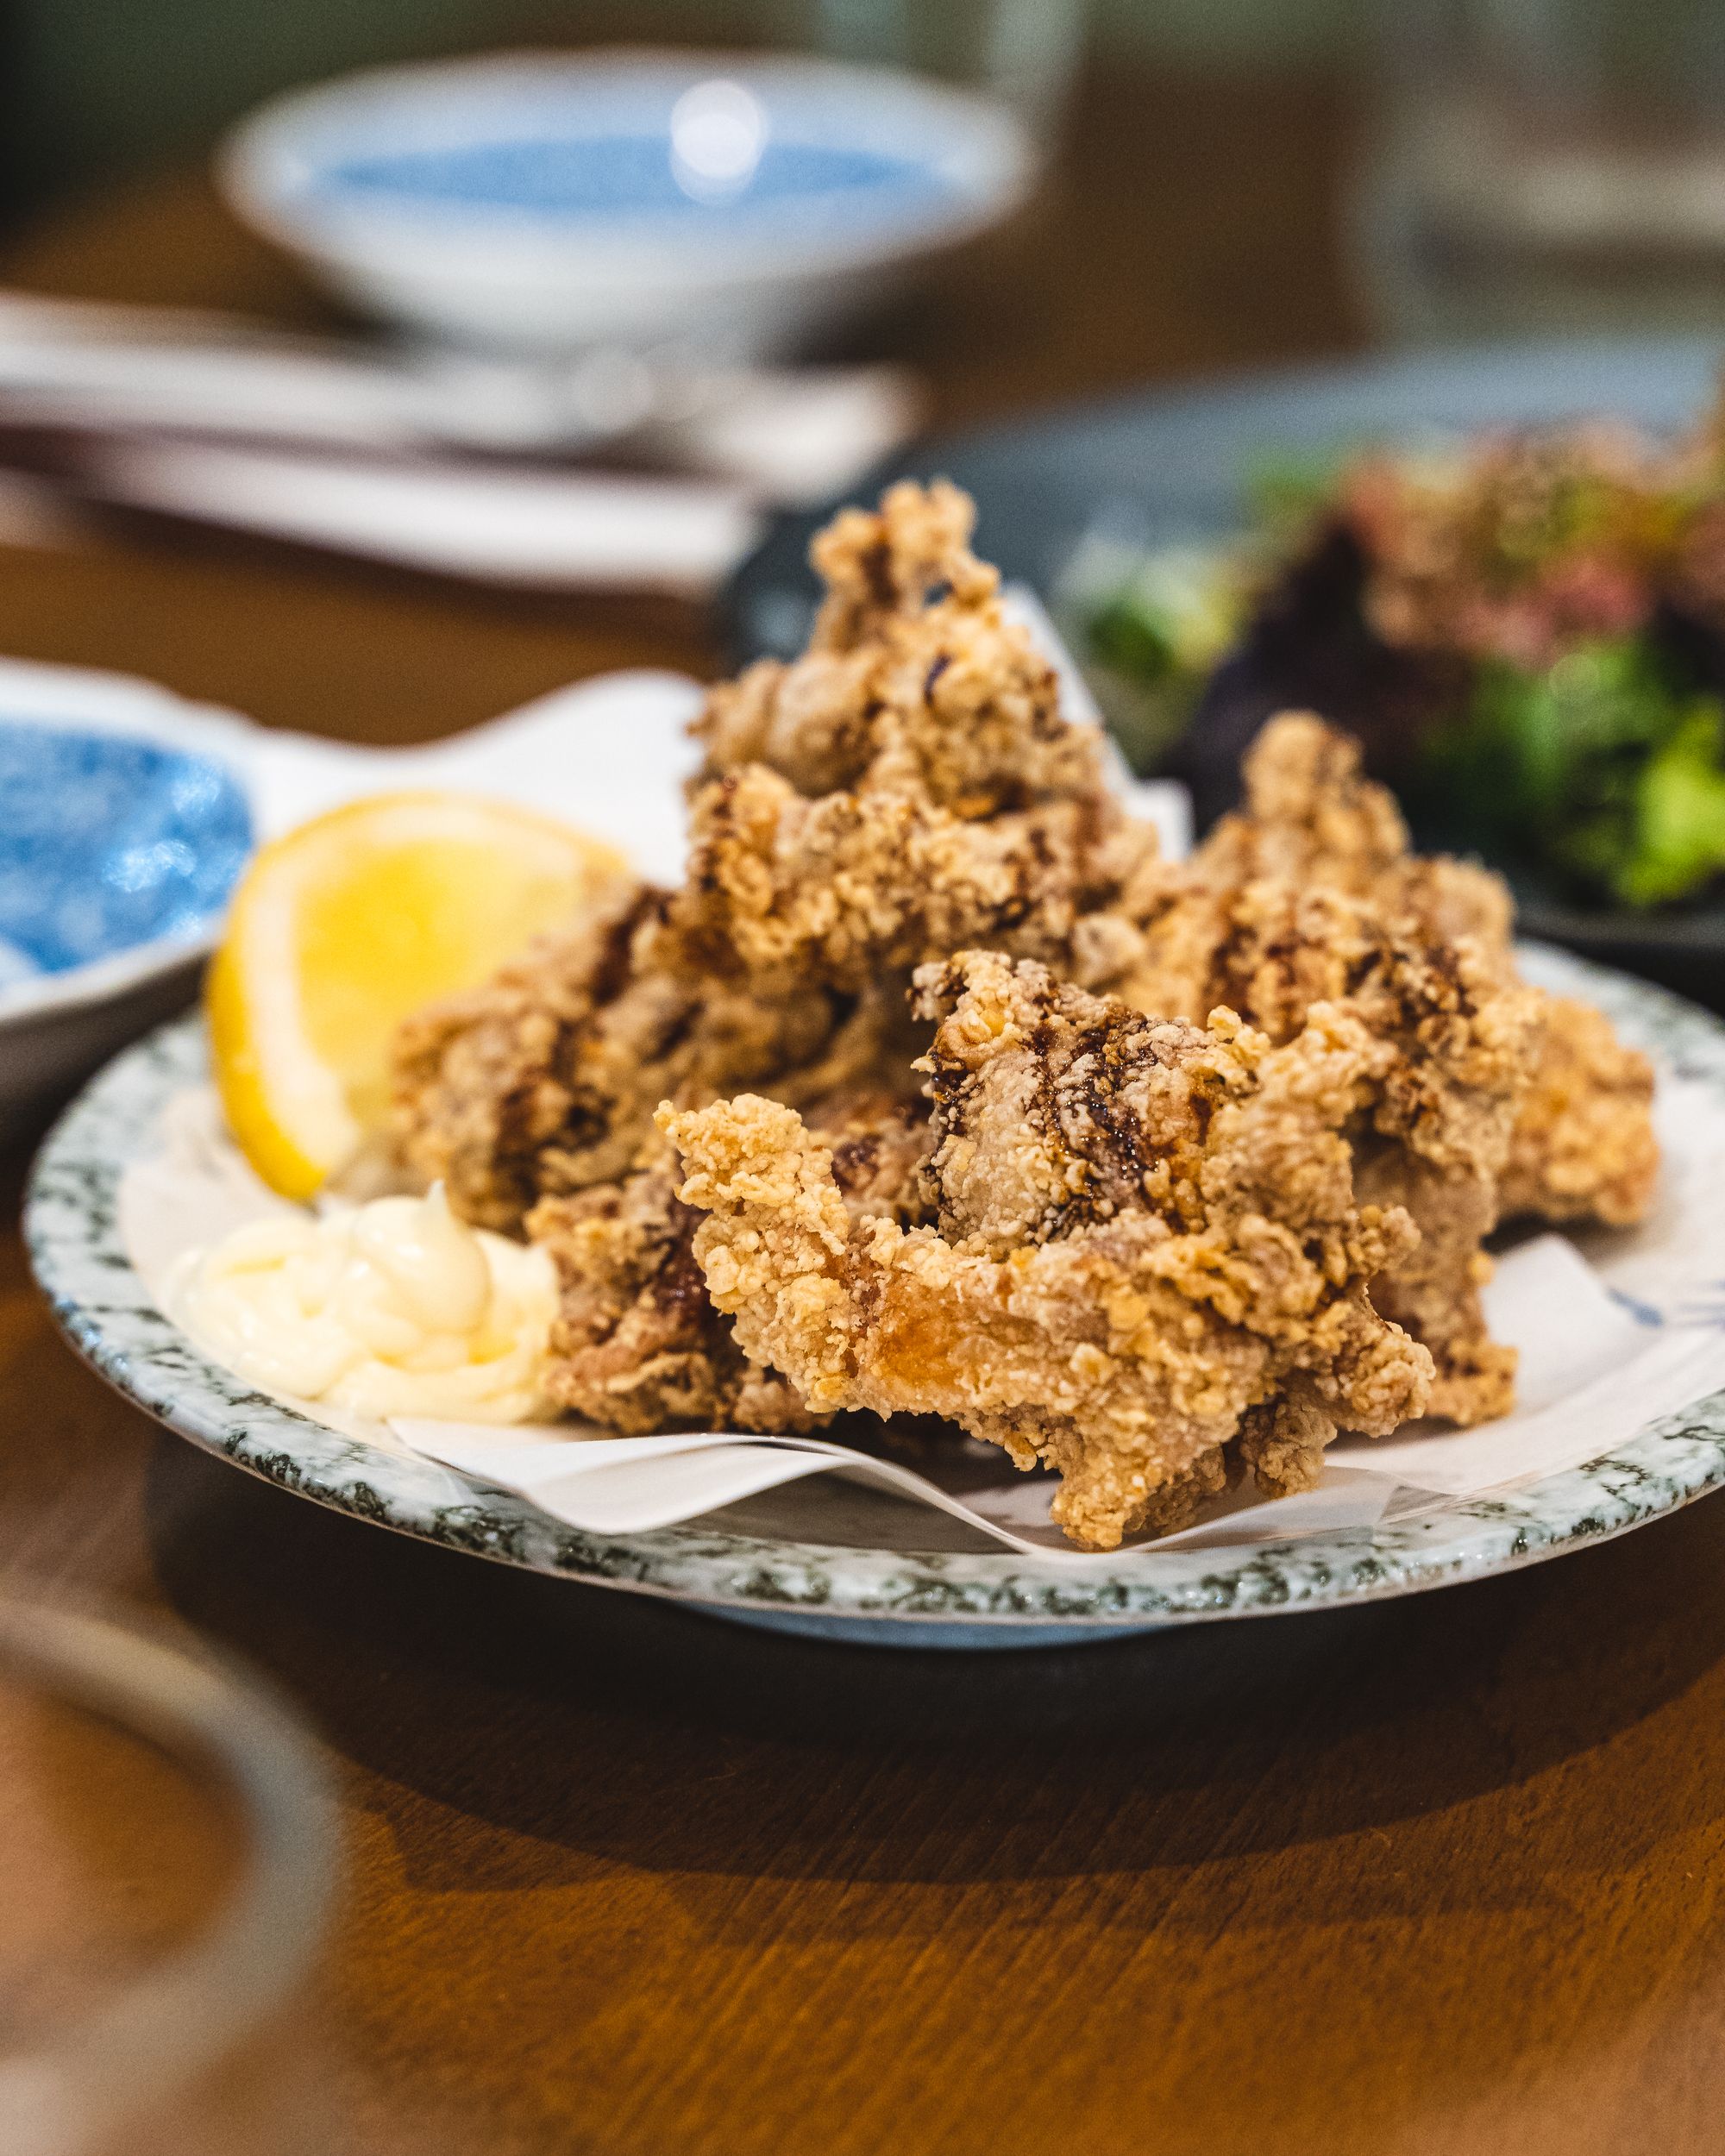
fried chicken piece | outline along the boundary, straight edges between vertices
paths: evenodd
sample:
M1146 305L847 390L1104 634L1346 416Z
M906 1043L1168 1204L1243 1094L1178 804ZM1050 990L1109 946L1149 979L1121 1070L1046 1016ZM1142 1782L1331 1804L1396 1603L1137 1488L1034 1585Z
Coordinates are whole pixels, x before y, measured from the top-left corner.
M554 1250L566 1288L556 1382L568 1404L632 1428L668 1420L791 1427L806 1411L789 1382L760 1376L691 1283L691 1219L675 1200L650 1127L658 1101L692 1110L746 1088L806 1111L818 1138L875 1149L881 1217L917 1232L902 1119L917 1087L904 993L913 968L978 944L1047 963L1081 988L1116 987L1152 1015L1200 1020L1225 1003L1282 1044L1299 1035L1314 1006L1341 1001L1400 1058L1358 1173L1383 1204L1411 1203L1424 1238L1379 1286L1379 1305L1416 1328L1440 1358L1439 1403L1469 1416L1507 1402L1509 1363L1486 1342L1478 1313L1479 1236L1496 1216L1496 1180L1509 1150L1503 1100L1516 1087L1508 899L1483 869L1414 859L1393 801L1362 780L1350 745L1311 719L1277 721L1253 752L1248 810L1218 830L1193 865L1171 866L1107 791L1097 734L1062 718L1053 673L1000 605L995 575L969 553L970 505L943 484L891 489L877 512L846 511L815 543L830 592L808 654L789 667L767 661L712 695L699 725L707 765L693 791L691 873L679 892L637 891L599 921L542 945L485 987L410 1023L397 1053L396 1133L405 1160L475 1223L533 1234ZM1516 1137L1515 1188L1548 1208L1632 1210L1652 1161L1634 1059L1565 1021L1546 1095L1564 1106L1560 1162L1532 1126ZM1467 1080L1455 1057L1422 1092L1396 982L1412 979L1406 946L1425 950L1434 983L1417 1024L1474 1059ZM1308 1454L1301 1414L1286 1404L1245 1414L1233 1451L1269 1461ZM863 1094L888 1104L855 1128L833 1106ZM1464 949L1472 937L1496 968L1497 996ZM1182 1470L1195 1487L1222 1470L1210 1459Z
M969 552L975 505L950 482L905 482L887 490L878 511L846 509L814 540L810 558L829 588L807 651L795 661L759 661L735 682L715 688L694 730L708 751L704 780L758 763L775 770L806 798L863 790L910 792L968 820L1051 799L1099 799L1105 793L1096 730L1062 716L1055 674L1026 631L1001 611L998 573Z
M1412 921L1424 935L1452 942L1467 936L1507 955L1513 931L1513 903L1502 880L1477 862L1413 854L1407 826L1392 794L1364 775L1358 743L1311 714L1289 712L1264 725L1242 761L1245 806L1218 822L1189 864L1189 881L1216 895L1242 890L1262 880L1331 887L1373 903L1395 919Z
M546 1393L559 1407L633 1435L674 1429L731 1426L768 1432L811 1428L814 1421L791 1382L749 1363L708 1296L691 1247L698 1216L676 1199L673 1178L662 1168L646 1168L568 1197L545 1198L527 1218L529 1238L549 1251L557 1269L561 1299L549 1344Z
M790 1381L748 1360L709 1298L691 1246L700 1216L676 1197L673 1156L660 1140L645 1164L621 1181L601 1183L576 1195L543 1200L526 1221L529 1238L549 1251L558 1270L561 1306L550 1338L547 1392L556 1404L593 1420L632 1433L687 1427L724 1427L768 1432L809 1428L826 1418L812 1413ZM929 1149L927 1108L922 1101L879 1094L827 1101L809 1112L832 1157L835 1180L851 1217L916 1220L924 1208L919 1170Z
M1279 1042L1295 1037L1315 1006L1339 1001L1398 1050L1397 1075L1374 1110L1374 1139L1359 1144L1358 1181L1363 1198L1406 1206L1421 1232L1419 1244L1375 1286L1374 1300L1431 1349L1439 1371L1432 1411L1467 1424L1505 1412L1513 1401L1514 1352L1490 1341L1479 1293L1491 1269L1479 1246L1500 1217L1499 1186L1528 1081L1541 1005L1532 991L1509 982L1476 941L1445 942L1408 918L1398 931L1368 901L1313 881L1264 879L1220 896L1198 887L1175 901L1148 937L1151 952L1166 955L1165 970L1142 969L1127 986L1134 1005L1192 1018L1222 1003Z
M690 878L673 917L703 964L738 966L763 993L785 994L800 980L847 989L981 943L1045 961L1088 984L1102 985L1132 968L1142 950L1128 893L1156 854L1154 833L1101 798L1060 800L969 820L931 803L922 793L875 786L808 800L767 766L752 765L701 790L693 803Z
M1383 1098L1402 1059L1346 1008L1320 1006L1298 1038L1279 1049L1223 1011L1206 1028L1150 1018L1057 981L1039 965L973 953L922 976L923 1007L946 1010L932 1051L934 1149L925 1171L935 1223L906 1229L888 1218L851 1219L829 1152L792 1109L753 1096L660 1118L685 1163L682 1200L708 1213L693 1242L710 1292L750 1356L788 1375L812 1408L941 1413L1004 1447L1022 1468L1046 1461L1063 1476L1054 1514L1075 1542L1107 1550L1147 1521L1170 1526L1224 1477L1230 1444L1272 1491L1310 1487L1337 1426L1382 1433L1425 1408L1433 1375L1429 1355L1372 1307L1369 1282L1410 1249L1415 1232L1404 1212L1355 1203L1348 1128Z
M1646 1216L1657 1175L1659 1153L1651 1120L1653 1075L1647 1056L1620 1044L1604 1016L1593 1006L1570 998L1546 997L1542 999L1540 1053L1529 1092L1519 1116L1502 1187L1502 1217L1529 1215L1555 1223L1591 1219L1615 1226L1633 1225Z
M795 1413L743 1393L751 1380L705 1305L685 1294L687 1234L651 1153L651 1112L662 1099L692 1106L748 1087L805 1107L825 1132L831 1100L869 1090L898 1105L916 1093L904 994L914 964L981 940L1051 958L1087 982L1110 980L1139 952L1124 893L1154 854L1154 839L1107 795L1096 730L1062 718L1053 672L999 606L995 575L969 552L971 506L950 486L894 488L876 515L848 512L816 544L831 593L810 655L793 667L762 667L712 696L702 723L709 774L693 791L690 875L677 893L641 890L599 924L542 946L481 989L411 1021L397 1044L394 1121L398 1151L424 1181L441 1176L464 1218L543 1240L556 1256L565 1289L553 1387L568 1405L628 1426ZM893 1157L897 1142L884 1125L837 1138Z
M1494 982L1501 992L1490 1070L1471 1089L1475 1125L1463 1154L1433 1147L1441 1125L1419 1115L1406 1117L1396 1144L1361 1166L1361 1190L1406 1205L1421 1232L1418 1249L1377 1288L1377 1301L1432 1349L1440 1371L1433 1411L1465 1423L1505 1413L1513 1400L1513 1357L1488 1339L1478 1294L1490 1267L1479 1245L1502 1217L1523 1212L1560 1221L1592 1216L1621 1224L1640 1217L1658 1166L1650 1116L1652 1075L1645 1057L1618 1044L1606 1020L1590 1008L1520 987L1511 944L1512 906L1502 881L1475 864L1414 856L1394 799L1364 776L1356 744L1311 717L1289 713L1267 725L1245 761L1246 807L1222 821L1182 871L1166 871L1145 913L1145 956L1120 989L1138 1007L1197 1018L1222 1001L1279 1041L1292 1036L1315 1000L1368 995L1396 937L1457 954L1458 992L1487 1014ZM1395 1025L1394 1012L1377 1008L1367 1023Z
M908 1093L911 1054L899 983L850 993L810 984L775 999L724 976L694 977L666 962L666 894L640 889L610 915L565 937L544 941L480 989L431 1008L406 1023L397 1038L393 1125L401 1156L426 1182L441 1178L462 1218L503 1232L516 1230L542 1199L575 1193L630 1173L652 1131L652 1112L661 1100L710 1100L740 1085L769 1083L800 1102L881 1081Z
M877 516L848 511L816 544L832 592L810 658L714 692L702 724L712 775L694 790L690 876L678 893L641 891L595 926L543 946L474 993L420 1016L402 1030L396 1057L397 1146L417 1174L443 1178L458 1212L490 1227L515 1228L543 1197L571 1194L631 1173L661 1098L692 1104L752 1085L798 1104L859 1082L901 1082L913 1051L903 1041L903 990L913 964L982 941L1052 959L1087 983L1109 981L1138 953L1126 890L1154 855L1154 839L1107 794L1095 730L1062 718L1054 676L1024 631L1000 615L994 573L968 552L970 505L950 486L892 489ZM837 787L807 799L798 786Z
M1507 979L1514 979L1514 906L1502 880L1476 863L1408 853L1408 832L1391 796L1364 776L1356 744L1306 714L1288 714L1267 725L1246 761L1246 812L1219 824L1199 854L1196 879L1215 891L1232 891L1261 874L1291 880L1319 879L1371 900L1395 918L1411 918L1427 936L1475 938ZM1552 1221L1596 1219L1622 1228L1646 1215L1659 1163L1651 1121L1655 1075L1642 1052L1624 1047L1592 1006L1540 992L1540 1017L1534 1076L1516 1124L1512 1188L1505 1196L1505 1212L1531 1212Z
M605 924L539 947L480 990L424 1013L405 1028L397 1050L396 1133L405 1160L426 1182L441 1177L463 1217L543 1244L558 1268L561 1307L551 1337L547 1393L562 1407L624 1431L723 1426L770 1431L810 1425L794 1386L750 1364L711 1306L688 1250L695 1218L677 1202L651 1117L662 1100L699 1105L743 1084L765 1084L810 1109L844 1157L860 1195L887 1204L908 1186L926 1137L900 983L849 994L813 986L775 1000L722 976L694 977L662 962L668 937L663 894L643 892Z
M848 987L977 944L1043 959L1088 984L1106 984L1135 959L1134 892L1157 856L1153 830L1129 816L1107 789L1098 731L1061 716L1057 677L1026 630L1001 612L996 573L969 552L971 505L950 486L893 487L877 513L847 511L818 539L812 554L831 589L809 651L789 666L764 661L712 695L696 731L707 744L706 770L693 791L691 871L674 916L697 966L740 969L773 993L800 976Z

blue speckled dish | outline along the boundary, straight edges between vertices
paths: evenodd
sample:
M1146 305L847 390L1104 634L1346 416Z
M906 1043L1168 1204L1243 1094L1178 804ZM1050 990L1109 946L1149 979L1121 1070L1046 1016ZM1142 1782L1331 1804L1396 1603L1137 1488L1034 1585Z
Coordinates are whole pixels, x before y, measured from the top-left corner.
M205 1359L155 1307L122 1251L115 1219L118 1184L127 1164L150 1150L164 1103L204 1070L201 1029L189 1021L162 1031L111 1064L64 1117L40 1157L27 1204L26 1231L36 1275L71 1340L120 1391L203 1447L318 1502L459 1550L536 1570L677 1599L721 1615L818 1636L917 1646L1010 1646L1106 1639L1134 1631L1363 1601L1469 1580L1537 1561L1640 1526L1725 1482L1725 1393L1653 1425L1591 1465L1489 1498L1461 1499L1401 1523L1236 1551L1171 1551L1086 1561L1028 1558L969 1546L931 1515L858 1492L831 1501L831 1540L794 1538L768 1498L683 1526L629 1537L594 1538L423 1460L359 1444L247 1388ZM1626 1037L1725 1099L1725 1025L1665 992L1544 950L1528 968L1544 984L1586 995L1604 1008Z
M0 1006L30 983L164 940L193 943L212 931L253 847L251 805L239 774L216 757L151 736L94 729L74 719L19 716L0 708Z
M254 728L239 716L192 705L144 680L84 670L0 659L0 1133L22 1127L118 1047L184 1005L253 843Z

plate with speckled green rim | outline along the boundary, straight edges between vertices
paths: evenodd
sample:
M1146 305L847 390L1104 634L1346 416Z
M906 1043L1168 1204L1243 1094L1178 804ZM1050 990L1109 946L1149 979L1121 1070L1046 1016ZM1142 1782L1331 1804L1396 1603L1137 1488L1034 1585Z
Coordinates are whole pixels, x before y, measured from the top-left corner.
M315 1501L479 1557L668 1599L742 1621L820 1638L918 1647L975 1648L1069 1645L1182 1625L1363 1602L1487 1576L1632 1530L1725 1483L1725 1392L1658 1420L1590 1464L1484 1497L1454 1499L1399 1521L1243 1548L1141 1550L1110 1557L1026 1557L978 1546L959 1525L850 1485L831 1485L830 1539L809 1540L806 1502L792 1534L780 1492L676 1527L625 1536L593 1536L425 1459L356 1441L250 1388L210 1360L159 1310L125 1255L116 1221L119 1186L128 1166L151 1150L167 1101L205 1075L204 1034L195 1018L165 1027L111 1062L66 1113L40 1153L26 1202L26 1234L36 1275L71 1343L122 1393L200 1447ZM1526 971L1541 985L1588 997L1667 1072L1701 1084L1725 1106L1725 1025L1667 992L1547 949L1528 948Z

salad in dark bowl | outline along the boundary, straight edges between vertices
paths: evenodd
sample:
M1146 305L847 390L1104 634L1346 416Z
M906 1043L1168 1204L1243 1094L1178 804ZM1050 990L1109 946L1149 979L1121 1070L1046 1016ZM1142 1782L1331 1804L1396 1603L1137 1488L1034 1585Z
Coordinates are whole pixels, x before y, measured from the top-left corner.
M1187 778L1201 825L1230 805L1240 749L1272 711L1312 708L1358 734L1374 770L1402 791L1427 843L1484 853L1538 881L1563 905L1641 912L1690 905L1725 878L1725 429L1716 415L1681 437L1661 440L1606 420L1482 434L1440 448L1366 448L1329 461L1269 467L1252 486L1250 528L1220 545L1155 549L1135 559L1096 542L1080 550L1066 579L1066 617L1133 760Z

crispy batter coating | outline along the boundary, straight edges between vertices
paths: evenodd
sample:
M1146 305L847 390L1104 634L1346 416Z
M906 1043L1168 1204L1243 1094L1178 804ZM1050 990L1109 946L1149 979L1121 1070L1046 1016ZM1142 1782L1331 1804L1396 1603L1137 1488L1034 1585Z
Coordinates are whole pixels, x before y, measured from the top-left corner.
M790 1382L748 1361L709 1299L691 1249L697 1216L676 1199L673 1178L661 1168L645 1168L568 1197L546 1198L528 1216L528 1234L549 1251L558 1269L561 1302L551 1338L547 1394L561 1407L628 1433L726 1426L770 1432L809 1428L814 1421Z
M1540 1050L1530 1087L1517 1120L1501 1191L1504 1218L1528 1215L1555 1223L1590 1219L1612 1225L1630 1225L1645 1217L1659 1167L1659 1150L1652 1125L1653 1071L1645 1056L1620 1044L1603 1012L1571 998L1545 997L1540 1003Z
M1450 1106L1466 1102L1471 1125L1465 1146L1434 1146L1442 1127L1427 1114L1409 1117L1396 1146L1362 1167L1363 1186L1406 1205L1421 1232L1421 1245L1376 1292L1378 1302L1433 1349L1440 1370L1433 1411L1469 1423L1505 1412L1513 1401L1513 1356L1488 1339L1477 1292L1490 1271L1480 1242L1508 1214L1628 1222L1646 1210L1658 1163L1651 1123L1652 1074L1645 1058L1619 1044L1597 1012L1520 986L1511 945L1512 906L1501 880L1475 864L1413 856L1401 815L1388 792L1364 778L1355 743L1308 716L1290 713L1267 725L1247 759L1245 810L1221 821L1189 863L1164 877L1145 914L1146 956L1120 990L1138 1007L1195 1018L1223 1001L1279 1041L1289 1037L1317 1000L1367 996L1391 947L1409 938L1457 970L1458 991L1484 1021L1477 1047L1492 1062ZM1394 1011L1378 1009L1367 1022L1394 1024Z
M935 1224L906 1229L890 1218L852 1219L835 1179L831 1155L791 1108L753 1096L660 1118L687 1169L682 1200L709 1213L693 1246L712 1295L751 1357L788 1373L812 1408L944 1413L1005 1448L1021 1467L1044 1460L1063 1476L1054 1514L1074 1541L1107 1550L1150 1520L1164 1527L1221 1482L1228 1445L1272 1491L1309 1487L1338 1426L1383 1433L1425 1407L1433 1372L1428 1353L1373 1308L1367 1283L1411 1247L1415 1232L1402 1210L1356 1203L1348 1129L1387 1094L1402 1056L1345 1006L1319 1006L1299 1037L1279 1049L1223 1011L1205 1028L1148 1018L1059 982L1036 963L971 953L921 977L923 1007L946 1010L932 1052L935 1145L925 1172Z
M794 667L762 666L713 694L701 723L708 772L693 792L691 873L679 892L637 891L604 919L540 947L477 992L423 1014L402 1030L396 1056L395 1126L398 1150L421 1178L442 1177L465 1218L527 1233L551 1248L565 1286L553 1389L568 1406L628 1429L706 1420L781 1427L800 1413L787 1386L772 1399L688 1282L687 1230L652 1153L651 1112L662 1099L693 1106L750 1086L804 1107L839 1142L896 1159L903 1106L918 1091L904 996L913 965L980 941L1051 958L1086 982L1111 979L1140 955L1126 890L1155 858L1154 838L1107 794L1095 731L1063 718L1053 672L999 607L995 574L968 551L973 510L956 489L895 487L876 513L847 512L816 543L831 592L811 652ZM866 1130L856 1125L859 1092L885 1102ZM851 1100L836 1125L827 1103Z
M970 553L970 504L944 484L890 489L877 511L847 511L815 542L829 593L808 653L790 665L765 661L712 693L698 727L706 765L692 790L690 874L677 892L636 889L601 918L543 943L482 988L411 1020L397 1045L395 1128L401 1155L421 1178L442 1177L465 1218L543 1243L564 1283L553 1388L567 1407L625 1430L705 1424L788 1429L824 1413L791 1365L765 1369L707 1299L692 1250L697 1215L678 1198L654 1109L697 1110L744 1091L802 1112L809 1144L827 1151L856 1232L931 1238L979 1264L1094 1236L1144 1236L1150 1216L1094 1131L1070 1158L1006 1144L1007 1088L1048 1074L1050 1056L988 1063L991 1135L980 1155L939 1049L914 1066L944 993L924 981L915 1025L906 1004L912 970L979 949L1047 965L1066 985L1050 996L1111 988L1149 1018L1201 1023L1225 1005L1280 1050L1307 1037L1330 1006L1375 1044L1371 1098L1346 1134L1357 1207L1413 1219L1421 1240L1389 1238L1371 1299L1436 1357L1435 1407L1469 1420L1508 1405L1513 1359L1487 1339L1480 1313L1481 1239L1503 1211L1630 1220L1645 1206L1654 1167L1647 1068L1585 1007L1535 997L1515 980L1508 894L1483 868L1413 856L1394 800L1363 778L1352 743L1311 718L1285 717L1266 729L1249 759L1246 809L1219 826L1191 863L1170 865L1108 792L1096 734L1061 717L1053 672L1000 605L995 573ZM1328 1428L1310 1390L1246 1388L1230 1420L1227 1459L1210 1439L1143 1482L1141 1519L1170 1517L1236 1465L1292 1487ZM1081 1189L1041 1188L1082 1161ZM1013 1193L1001 1163L1010 1156L1032 1181ZM1011 1206L1033 1224L1014 1244Z
M696 730L707 747L707 766L693 794L691 869L675 916L699 965L737 968L775 993L799 978L850 987L977 944L1042 958L1088 984L1112 981L1136 957L1135 891L1157 861L1154 832L1126 814L1106 786L1097 731L1061 716L1057 678L1025 629L1002 614L996 573L969 551L972 505L954 487L894 486L876 512L847 511L817 540L813 556L831 590L808 653L788 666L767 660L712 693Z
M528 1235L549 1250L558 1269L561 1307L552 1333L547 1390L555 1403L587 1419L637 1434L687 1426L770 1432L806 1429L827 1419L809 1410L792 1382L750 1361L710 1300L692 1245L699 1215L679 1200L670 1150L659 1144L648 1163L618 1181L601 1182L574 1196L543 1199L527 1219ZM917 1219L924 1209L919 1169L929 1146L926 1106L922 1101L877 1093L828 1101L809 1112L833 1158L835 1180L853 1217Z
M428 1181L441 1176L462 1217L502 1231L514 1230L543 1198L572 1194L629 1174L652 1134L652 1112L661 1100L707 1100L738 1086L769 1082L799 1102L888 1079L912 1093L909 1040L899 984L851 993L806 983L800 993L770 999L737 980L694 976L664 962L666 895L638 890L618 912L568 937L543 942L479 990L424 1012L402 1028L396 1051L395 1128L405 1162Z
M1043 959L1086 983L1111 981L1138 962L1142 943L1126 910L1129 889L1155 858L1155 836L1101 794L967 820L932 803L921 791L875 787L807 800L775 771L756 764L704 787L693 802L691 878L674 916L702 963L738 967L762 994L784 995L805 981L850 989L976 943Z
M1310 714L1289 712L1264 725L1242 762L1245 800L1242 811L1220 819L1195 856L1191 872L1201 887L1218 893L1240 890L1264 879L1302 885L1320 884L1375 903L1397 920L1412 920L1421 932L1448 941L1471 936L1493 950L1508 950L1513 929L1513 903L1501 878L1476 862L1414 855L1405 822L1390 792L1365 777L1357 742Z
M706 780L756 763L774 770L808 799L840 792L912 792L967 820L1049 799L1095 799L1102 794L1100 743L1094 729L1072 724L1060 713L1057 678L1026 630L1002 614L996 572L969 552L975 506L948 482L922 487L906 481L888 490L877 511L847 509L815 540L811 556L829 590L807 652L791 664L763 660L712 693L695 730L707 749Z

